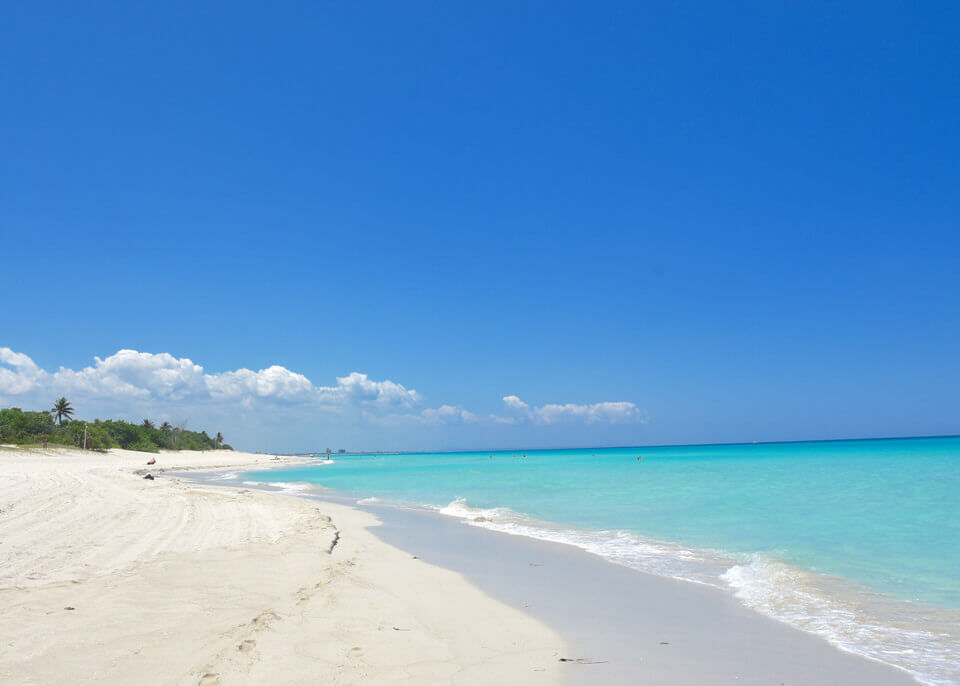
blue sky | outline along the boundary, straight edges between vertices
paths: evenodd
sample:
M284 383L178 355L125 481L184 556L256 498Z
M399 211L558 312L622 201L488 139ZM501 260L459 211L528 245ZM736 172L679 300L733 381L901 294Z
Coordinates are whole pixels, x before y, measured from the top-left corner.
M82 415L163 416L225 433L236 445L253 449L514 447L637 444L957 433L960 404L960 217L958 5L954 3L583 3L548 2L402 3L36 3L9 6L0 32L0 348L0 403L45 407L52 393L69 391ZM292 375L222 376L240 369L265 370L276 364ZM127 348L156 356L110 357ZM528 409L503 400L516 395Z

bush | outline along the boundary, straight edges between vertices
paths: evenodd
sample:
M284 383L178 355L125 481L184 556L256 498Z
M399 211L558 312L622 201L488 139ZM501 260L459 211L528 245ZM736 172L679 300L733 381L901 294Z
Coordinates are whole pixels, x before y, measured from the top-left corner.
M155 453L159 452L158 446L150 441L142 438L126 448L130 450Z
M87 427L87 448L95 450L106 450L116 446L109 433L100 424L89 424Z
M179 431L164 422L164 429L142 424L138 425L120 420L112 420L87 422L65 419L59 427L49 412L24 411L19 408L0 409L0 442L21 444L42 442L45 438L54 444L80 447L84 447L84 432L86 428L86 448L96 450L106 450L114 447L155 453L161 449L184 450L213 450L217 448L217 441L205 432ZM222 449L232 449L229 445L223 444Z
M50 442L66 445L71 445L80 448L84 447L84 432L86 428L86 449L105 450L116 446L110 435L101 424L95 423L86 424L80 421L74 421L62 427L58 427L50 437Z
M24 411L19 408L7 408L0 410L0 441L14 443L32 443L42 441L44 436L49 436L55 429L53 418L49 413L41 412Z
M217 446L215 440L207 435L203 432L198 433L193 431L185 430L178 437L176 448L179 450L214 450Z

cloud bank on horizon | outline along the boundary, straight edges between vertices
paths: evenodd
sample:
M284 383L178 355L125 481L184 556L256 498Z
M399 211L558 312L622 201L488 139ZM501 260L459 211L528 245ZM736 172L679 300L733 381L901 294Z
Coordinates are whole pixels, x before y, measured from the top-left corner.
M569 422L596 423L645 423L645 418L635 404L630 402L602 402L590 404L549 404L533 407L513 394L503 397L504 413L482 417L458 405L444 404L434 408L423 407L424 399L417 391L390 380L376 381L357 371L336 379L336 385L318 386L305 376L278 365L254 371L246 368L210 374L200 365L187 358L178 358L168 353L152 353L123 349L105 358L95 357L93 364L78 370L61 367L53 373L42 369L29 356L0 346L0 404L22 401L44 404L59 395L96 400L102 405L128 407L133 402L142 410L160 413L178 404L252 407L259 403L312 408L320 412L356 412L368 422L382 424L422 424L427 425L488 422L503 424L529 423L547 425Z

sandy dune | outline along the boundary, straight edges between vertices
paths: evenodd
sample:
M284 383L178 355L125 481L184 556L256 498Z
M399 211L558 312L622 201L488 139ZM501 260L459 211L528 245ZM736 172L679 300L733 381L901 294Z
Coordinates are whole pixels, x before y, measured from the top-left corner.
M556 683L561 675L556 656L564 652L563 640L546 625L486 596L456 573L429 565L377 540L365 527L377 524L372 516L350 508L256 491L197 486L160 473L154 482L142 479L147 454L119 451L104 455L65 451L0 450L0 684L233 684ZM275 463L270 456L219 452L160 454L157 466L167 469L204 468Z

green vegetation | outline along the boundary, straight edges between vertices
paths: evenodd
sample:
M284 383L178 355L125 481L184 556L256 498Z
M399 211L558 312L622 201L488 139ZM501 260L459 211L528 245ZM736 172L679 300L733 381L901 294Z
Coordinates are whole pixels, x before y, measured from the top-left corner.
M175 426L165 421L158 428L147 418L140 425L120 420L96 420L89 422L72 419L74 410L66 398L59 398L50 411L24 411L16 407L0 409L0 443L27 444L49 443L98 450L118 448L148 452L157 452L161 449L174 450L198 450L233 449L223 442L223 436L218 432L215 438L211 438L205 431L199 432L186 430L185 423Z
M57 424L62 426L63 419L71 419L74 412L74 410L71 404L64 396L55 401L54 405L50 412L55 417Z

